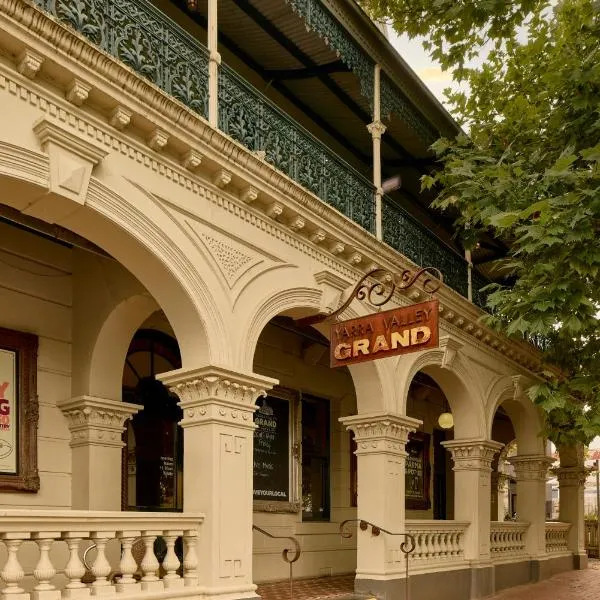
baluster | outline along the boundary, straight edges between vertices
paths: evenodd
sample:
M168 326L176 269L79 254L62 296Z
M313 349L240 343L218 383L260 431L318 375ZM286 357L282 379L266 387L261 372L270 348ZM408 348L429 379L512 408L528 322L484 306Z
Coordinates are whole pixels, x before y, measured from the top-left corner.
M439 558L440 554L439 534L437 531L433 531L431 535L433 552L433 557L435 558Z
M119 569L122 575L116 585L117 592L126 593L135 593L141 591L141 586L134 578L134 574L138 571L138 566L132 552L132 547L136 538L140 536L140 531L118 531L117 536L121 543L121 556L119 565Z
M456 557L457 553L457 531L453 530L452 530L449 535L449 556L452 558Z
M141 580L142 590L146 591L151 590L160 590L164 588L162 581L158 577L157 573L160 567L160 564L157 559L154 552L154 543L160 532L156 531L142 531L142 537L145 547L145 551L143 559L140 566L144 575Z
M40 552L39 559L33 573L38 583L33 589L31 597L36 600L58 600L61 596L60 592L55 586L50 583L51 579L56 575L56 570L49 557L50 548L54 540L60 536L60 532L40 532L32 534L33 539L36 539Z
M177 538L182 532L166 531L163 536L167 546L167 552L163 562L163 568L166 572L163 578L165 588L178 588L184 586L184 580L176 572L180 565L180 562L175 552L174 546Z
M24 576L24 572L17 555L23 541L31 536L29 533L3 533L1 537L5 543L7 548L8 554L7 560L0 575L6 586L1 593L5 600L29 600L29 595L19 585Z
M185 586L198 586L198 573L197 569L198 565L198 561L196 552L197 536L197 530L188 530L184 532L183 542L184 540L184 560L183 562Z
M105 552L108 541L115 536L115 532L108 532L103 531L99 532L92 532L91 538L96 545L97 555L91 568L92 573L96 578L92 585L92 595L106 595L114 592L114 587L108 579L111 572L111 566L107 559Z
M90 589L81 580L85 573L85 567L79 555L79 546L83 538L81 532L64 532L62 537L66 541L69 551L69 559L65 567L64 574L68 577L69 581L61 595L66 598L80 598L90 596Z

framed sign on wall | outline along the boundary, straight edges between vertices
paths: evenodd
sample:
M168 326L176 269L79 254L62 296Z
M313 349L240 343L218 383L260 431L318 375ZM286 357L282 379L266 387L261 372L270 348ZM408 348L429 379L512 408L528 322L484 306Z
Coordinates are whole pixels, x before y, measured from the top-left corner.
M414 432L409 435L409 439L406 445L405 488L405 508L411 510L427 510L431 508L430 485L431 470L430 465L430 434L419 432Z
M37 464L37 433L39 414L37 394L37 359L38 337L31 334L0 328L0 492L37 492L40 485Z

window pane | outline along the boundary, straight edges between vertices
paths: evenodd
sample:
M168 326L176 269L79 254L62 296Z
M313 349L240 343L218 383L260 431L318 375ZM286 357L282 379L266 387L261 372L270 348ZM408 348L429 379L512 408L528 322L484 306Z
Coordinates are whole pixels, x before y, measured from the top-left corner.
M330 409L328 401L304 395L302 402L302 486L303 520L328 520L330 516L330 443L329 439L330 431Z

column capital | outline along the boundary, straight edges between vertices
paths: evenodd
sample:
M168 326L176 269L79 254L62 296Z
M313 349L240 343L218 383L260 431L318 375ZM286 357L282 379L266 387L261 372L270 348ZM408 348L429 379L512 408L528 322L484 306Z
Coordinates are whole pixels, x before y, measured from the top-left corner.
M536 481L534 480L546 481L548 470L554 461L552 458L544 455L526 455L518 456L518 455L508 459L508 461L514 468L517 481Z
M476 439L460 439L446 441L441 443L452 455L454 463L453 471L465 470L478 471L491 471L491 465L494 457L504 446L504 444L490 440Z
M341 418L338 420L354 433L357 444L357 454L382 453L403 454L409 433L416 431L422 423L422 421L394 413L379 412L350 416Z
M373 139L381 139L387 128L380 120L376 120L366 126Z
M580 487L584 486L588 476L594 469L581 466L573 466L569 467L558 467L550 470L555 474L558 480L560 487Z
M207 366L195 369L181 369L162 374L157 377L180 398L179 404L185 414L179 425L186 427L199 424L218 423L240 426L253 429L254 425L252 416L256 408L255 402L257 398L266 394L278 381L274 379L252 373L245 373L218 366Z
M65 401L59 402L58 406L66 417L71 435L71 447L90 445L110 447L122 447L123 443L121 438L125 422L134 415L141 410L142 406L123 402L88 396L80 396Z

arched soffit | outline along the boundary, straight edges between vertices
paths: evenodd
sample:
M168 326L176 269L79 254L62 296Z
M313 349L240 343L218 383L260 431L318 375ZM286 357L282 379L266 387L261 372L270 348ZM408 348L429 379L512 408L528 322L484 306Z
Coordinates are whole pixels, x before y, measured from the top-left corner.
M114 257L141 282L157 300L173 327L181 350L183 366L196 366L209 363L227 363L228 346L223 317L218 307L228 305L213 293L219 286L206 284L205 277L209 270L201 267L199 255L189 239L185 238L176 224L156 202L122 177L105 175L106 184L92 177L90 181L85 204L57 223L91 241ZM0 141L0 175L3 179L3 193L0 202L21 210L48 190L49 164L47 155ZM189 257L197 257L199 261L194 261Z
M276 316L283 315L298 317L318 312L321 307L322 290L314 284L296 287L288 287L263 293L260 302L256 303L247 320L248 326L240 330L241 334L237 359L241 368L252 372L255 352L260 335L268 323ZM386 398L390 398L390 394L385 392L391 387L391 365L387 365L388 375L385 367L376 363L389 362L388 358L384 360L352 365L348 367L354 384L357 401L357 409L359 413L364 413L385 410L384 402ZM362 307L359 303L353 303L344 316L349 319L360 315ZM330 323L323 323L314 327L329 340L330 334ZM294 275L297 284L298 271ZM278 283L282 283L280 272Z
M498 408L502 406L511 420L517 441L519 454L545 454L544 440L541 434L543 430L543 419L539 410L531 401L527 395L521 388L518 382L511 377L502 377L493 382L486 394L487 400L487 430L491 440L493 423Z
M455 438L485 438L487 433L482 390L480 383L469 373L460 356L455 356L450 366L444 364L445 351L441 349L433 349L427 351L410 354L399 357L396 369L396 381L400 390L398 412L402 414L406 414L409 387L416 374L421 371L430 376L437 383L447 399L454 417Z
M135 295L120 302L104 321L96 338L88 368L88 390L87 394L103 398L120 399L121 395L123 372L123 367L131 341L135 333L150 315L160 309L155 300L147 295Z

